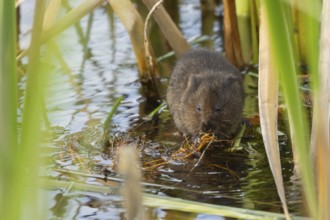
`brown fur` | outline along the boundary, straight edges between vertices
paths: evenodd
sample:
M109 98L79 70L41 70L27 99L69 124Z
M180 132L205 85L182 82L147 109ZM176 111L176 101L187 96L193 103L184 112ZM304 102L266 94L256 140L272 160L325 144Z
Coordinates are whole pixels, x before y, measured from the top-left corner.
M244 98L241 74L237 69L222 57L219 53L210 51L205 49L193 50L183 55L178 61L172 74L167 94L167 100L176 125L185 135L196 135L207 132L211 132L220 137L229 137L234 133L241 120L241 116L244 100Z

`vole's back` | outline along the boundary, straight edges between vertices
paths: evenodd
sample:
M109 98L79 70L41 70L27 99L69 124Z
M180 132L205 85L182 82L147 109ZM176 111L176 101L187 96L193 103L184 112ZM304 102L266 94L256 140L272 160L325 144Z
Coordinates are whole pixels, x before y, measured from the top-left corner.
M173 71L168 89L167 98L168 103L176 125L185 134L195 134L209 130L215 133L223 132L220 130L226 130L232 132L240 121L243 104L243 92L241 79L241 75L237 69L226 60L218 53L203 49L193 50L183 55L178 61ZM227 128L223 128L226 124ZM233 112L228 112L230 110Z

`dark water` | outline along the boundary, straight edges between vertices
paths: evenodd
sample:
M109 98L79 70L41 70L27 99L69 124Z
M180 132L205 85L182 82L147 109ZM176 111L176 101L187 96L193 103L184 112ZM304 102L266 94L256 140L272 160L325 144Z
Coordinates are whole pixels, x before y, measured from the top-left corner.
M116 177L113 166L116 161L116 147L122 143L133 143L138 146L143 172L143 182L159 184L156 186L149 186L145 189L150 193L208 203L281 213L281 206L267 161L257 122L245 130L240 146L230 151L222 146L216 145L207 150L205 155L197 167L193 169L198 161L196 157L177 164L170 156L178 150L184 139L175 130L169 111L165 108L151 120L145 120L145 116L157 106L149 106L141 95L136 62L128 35L119 20L108 7L99 7L92 14L85 17L75 26L62 33L58 39L62 56L67 66L57 60L54 64L46 100L50 128L54 133L54 138L44 148L47 162L44 175L54 180L65 180L81 182L93 185L112 185L119 188L118 183L110 181L112 177ZM59 188L46 191L49 195L49 219L124 219L124 213L119 192L107 194L84 191L69 191ZM193 47L209 47L222 52L223 41L221 36L222 28L222 5L218 6L214 13L207 13L202 15L199 1L182 1L166 2L174 19L187 39L193 39L205 35L209 39ZM304 215L298 181L294 176L289 143L285 134L285 126L281 126L279 133L283 166L283 172L289 207L292 213ZM257 113L257 79L247 74L245 78L246 102L244 112L245 118L253 118ZM146 211L151 219L225 219L214 216L148 208ZM21 48L26 48L28 44L33 13L33 1L26 1L21 6L20 44ZM110 139L111 144L105 147L100 142L103 130L102 125L118 97L125 96L112 120ZM151 37L157 58L165 54L171 50L160 33L156 25L152 25ZM164 95L175 59L171 58L160 62L162 95ZM135 6L142 14L147 11L138 1ZM111 172L108 182L103 180L105 169ZM25 76L23 76L19 85L22 92L24 88ZM80 1L69 1L70 6L76 6ZM91 21L91 32L87 33L89 21ZM69 174L65 171L79 172ZM82 174L91 174L95 176L86 176ZM166 160L166 164L158 165ZM23 66L27 61L23 59ZM63 13L67 12L64 6Z

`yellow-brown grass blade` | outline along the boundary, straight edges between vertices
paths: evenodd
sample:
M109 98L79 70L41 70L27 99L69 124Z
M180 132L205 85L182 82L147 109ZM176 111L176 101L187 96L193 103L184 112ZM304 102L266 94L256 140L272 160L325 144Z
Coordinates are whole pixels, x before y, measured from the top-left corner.
M290 219L286 202L285 192L283 182L281 167L279 148L277 136L277 118L278 96L278 91L279 85L278 74L274 66L270 51L271 51L269 42L267 22L265 20L264 12L262 8L261 17L260 37L259 52L259 82L258 89L260 122L263 139L269 163L276 185L278 193L282 203L285 214L287 219Z

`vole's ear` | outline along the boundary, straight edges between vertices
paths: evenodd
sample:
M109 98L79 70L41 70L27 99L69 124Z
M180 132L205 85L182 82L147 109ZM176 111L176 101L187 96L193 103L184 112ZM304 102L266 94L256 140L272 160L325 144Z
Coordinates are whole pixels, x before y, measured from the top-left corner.
M188 86L188 88L195 90L197 90L199 86L201 81L200 77L192 75L189 77Z

